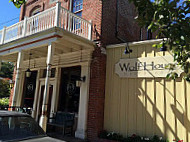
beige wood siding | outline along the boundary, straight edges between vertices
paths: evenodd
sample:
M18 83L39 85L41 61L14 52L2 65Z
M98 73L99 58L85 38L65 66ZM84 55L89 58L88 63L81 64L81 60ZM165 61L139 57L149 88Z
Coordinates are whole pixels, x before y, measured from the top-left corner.
M104 128L109 131L117 132L125 136L129 136L135 134L142 136L151 136L155 135L162 136L168 138L171 142L175 139L183 140L185 142L190 142L190 84L180 78L175 81L162 78L120 78L115 72L114 68L116 63L122 58L131 58L146 57L163 56L171 54L168 51L167 53L161 52L157 49L152 48L152 44L148 44L147 42L143 44L131 44L130 47L133 51L130 55L123 55L125 48L122 44L117 47L112 48L108 47L107 50L107 71L105 103L105 109Z

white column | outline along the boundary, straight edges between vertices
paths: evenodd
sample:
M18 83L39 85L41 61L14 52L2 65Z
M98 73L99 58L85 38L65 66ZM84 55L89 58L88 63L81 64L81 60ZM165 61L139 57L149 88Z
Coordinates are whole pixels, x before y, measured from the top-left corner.
M24 17L24 24L23 33L23 37L27 36L26 35L27 29L27 17Z
M56 4L56 10L55 17L55 21L54 26L59 27L59 22L60 12L61 2L58 1Z
M40 80L39 82L40 74L40 69L39 69L37 74L36 85L35 93L33 107L32 113L32 117L35 118L36 116L36 114L37 104L40 92L39 93L39 88Z
M20 71L20 77L19 86L20 86L18 90L18 96L17 94L16 104L15 105L19 107L21 106L22 102L23 93L23 89L25 78L25 71Z
M51 118L53 115L57 110L58 98L59 94L60 82L61 76L60 78L61 74L61 68L56 67L58 68L56 68L55 81L53 91L53 93L51 105L51 110L50 114Z
M19 51L17 61L16 71L16 75L14 87L13 97L11 106L15 106L16 105L16 101L19 94L18 95L19 90L20 86L21 88L20 83L21 70L23 63L24 57L24 53L21 51Z
M89 86L90 72L90 68L89 64L85 65L82 65L81 70L81 77L86 76L86 81L81 84L80 93L79 109L78 118L77 131L76 129L75 136L78 138L85 139L87 135L86 136L87 126L87 122L88 106L89 90Z
M52 43L48 45L47 61L47 69L45 83L44 93L43 97L42 110L42 114L40 118L40 123L39 123L41 127L42 127L44 131L46 131L47 119L47 109L49 94L49 81L51 73L51 68L53 60L54 50L54 44Z
M90 23L88 29L88 39L91 40L92 40L92 21L90 19Z
M2 35L0 44L3 44L5 39L6 30L6 26L4 26L2 33Z

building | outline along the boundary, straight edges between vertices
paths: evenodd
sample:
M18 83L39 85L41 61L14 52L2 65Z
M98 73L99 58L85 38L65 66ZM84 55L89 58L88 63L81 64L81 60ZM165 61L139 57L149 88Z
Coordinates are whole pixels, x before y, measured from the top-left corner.
M20 22L9 27L5 27L0 32L0 59L4 61L15 62L14 80L15 84L12 90L10 100L10 106L23 106L32 108L32 115L40 124L45 131L48 118L58 111L76 112L76 121L75 136L79 138L87 138L91 140L95 140L99 132L103 130L104 120L105 79L106 77L106 45L123 42L136 41L141 40L146 38L146 32L139 28L134 21L135 13L134 6L125 0L111 0L107 1L95 0L61 0L58 2L54 0L28 0L26 4L22 6L20 16ZM28 72L29 77L26 76L26 70Z
M15 62L14 80L14 87L12 90L10 101L10 106L23 106L32 108L32 115L45 131L48 118L52 116L58 111L74 112L76 118L75 131L75 137L84 139L87 138L91 141L99 141L98 136L99 132L105 129L109 131L114 131L126 136L133 134L150 137L156 134L172 141L174 139L190 141L190 127L189 96L190 88L189 84L182 79L182 70L178 72L181 77L174 81L165 79L165 75L169 71L164 68L165 64L172 61L171 53L167 52L161 52L157 49L153 49L151 45L160 41L158 40L138 41L150 38L151 34L139 28L133 19L136 16L134 8L128 1L124 0L61 0L58 2L54 0L28 0L25 6L22 6L20 16L20 22L0 30L0 59L4 61ZM129 41L130 48L134 51L131 54L123 55ZM118 44L122 42L126 42L123 44Z
M142 137L150 138L156 135L164 139L168 139L169 142L178 141L190 142L190 95L190 83L183 79L183 69L176 67L175 70L179 77L176 80L166 79L166 76L170 71L164 67L170 63L173 63L173 58L172 53L168 51L164 52L152 47L153 44L160 43L161 40L148 40L146 41L139 41L128 44L133 51L131 54L121 54L125 51L126 44L115 44L106 46L107 52L106 83L104 122L104 129L111 132L116 132L121 134L125 137L135 135Z

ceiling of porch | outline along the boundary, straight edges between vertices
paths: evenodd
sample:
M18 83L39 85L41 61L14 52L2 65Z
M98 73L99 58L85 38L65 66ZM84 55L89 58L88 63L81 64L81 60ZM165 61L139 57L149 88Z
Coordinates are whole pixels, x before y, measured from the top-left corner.
M59 30L61 37L54 41L55 45L54 55L60 55L78 51L79 52L86 50L94 50L94 43L91 41L85 39L73 34L66 31L60 31ZM31 54L30 58L32 59L41 58L47 57L47 51L48 43L46 42L47 43L43 44L30 48L27 48L22 50L24 53L24 61L29 60L29 56L31 52ZM2 60L10 62L16 62L17 60L18 52L15 52L11 53L10 51L10 53L2 55L1 56Z

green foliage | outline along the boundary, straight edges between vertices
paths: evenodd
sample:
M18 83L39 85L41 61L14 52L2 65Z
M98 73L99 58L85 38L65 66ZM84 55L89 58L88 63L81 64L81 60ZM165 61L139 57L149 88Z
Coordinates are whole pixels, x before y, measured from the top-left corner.
M156 135L151 138L145 137L141 137L134 134L132 136L125 138L120 134L118 133L112 132L108 132L104 130L105 131L103 131L99 134L99 138L113 140L120 142L170 142L167 140L162 139L162 137L159 137Z
M13 73L14 69L14 65L12 63L6 62L2 62L1 64L0 77L5 78L10 78L11 80Z
M10 85L9 87L9 81L4 80L0 80L0 98L7 97L9 97L10 93L10 87L9 89Z
M153 2L149 0L130 0L128 1L133 2L136 7L138 12L138 17L137 15L136 19L141 27L148 27L152 32L156 32L157 34L157 38L164 38L163 42L157 45L153 45L153 47L161 48L163 45L167 45L169 49L173 52L174 56L174 61L176 61L181 67L184 70L185 74L184 79L185 79L190 82L190 60L189 62L190 56L190 4L190 0L182 0L184 1L176 0L154 0ZM176 73L175 75L174 71L170 73L172 74L167 76L167 77L171 77L173 79L177 78L176 77Z
M24 4L26 3L26 0L11 0L8 2L13 2L14 5L18 8L19 8Z
M0 101L0 106L8 106L9 104L9 98L1 98Z

